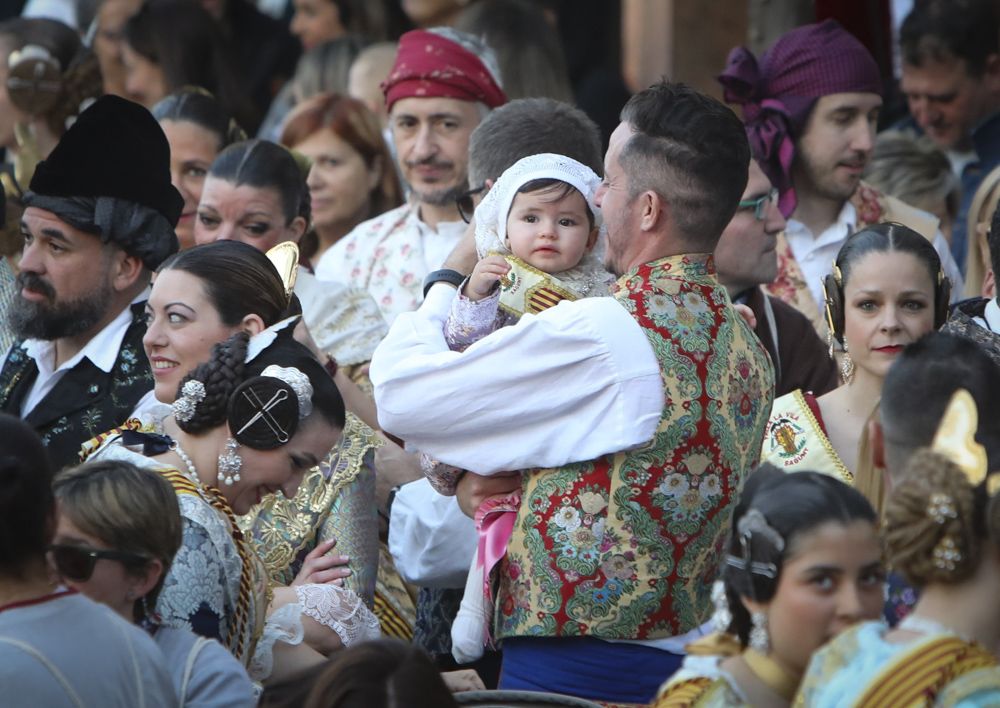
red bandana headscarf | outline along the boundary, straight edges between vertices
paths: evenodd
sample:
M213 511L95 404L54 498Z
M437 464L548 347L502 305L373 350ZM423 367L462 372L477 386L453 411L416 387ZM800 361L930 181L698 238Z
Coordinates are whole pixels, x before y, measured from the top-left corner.
M877 64L865 46L833 19L821 23L802 26L783 35L758 61L748 49L739 46L730 52L726 68L717 80L723 85L725 101L742 106L744 123L754 157L780 193L779 208L786 218L795 210L796 200L791 178L791 169L795 151L794 140L800 137L816 100L824 96L839 93L882 93L882 82Z
M386 106L389 111L398 99L413 97L442 97L470 101L479 101L493 109L507 102L507 97L478 57L458 44L435 33L422 30L414 30L404 34L400 39L396 62L387 79L381 84L386 100Z

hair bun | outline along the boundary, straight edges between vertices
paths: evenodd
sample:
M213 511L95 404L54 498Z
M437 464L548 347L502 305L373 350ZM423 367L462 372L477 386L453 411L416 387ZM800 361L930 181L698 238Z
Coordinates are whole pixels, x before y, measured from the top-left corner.
M962 470L949 459L928 449L922 449L914 453L907 466L905 479L891 492L887 502L885 516L886 539L891 562L910 582L919 587L935 582L952 584L964 581L974 573L979 563L981 548L981 505L977 503L977 491L967 481Z
M255 376L240 384L230 397L227 416L230 429L234 438L241 444L253 449L270 450L285 444L294 436L299 422L299 406L295 390L287 383L278 378L270 376Z

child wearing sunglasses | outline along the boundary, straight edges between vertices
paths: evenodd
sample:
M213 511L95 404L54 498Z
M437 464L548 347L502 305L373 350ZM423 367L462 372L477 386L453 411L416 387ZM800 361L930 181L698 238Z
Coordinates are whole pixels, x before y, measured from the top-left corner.
M524 314L535 314L563 300L609 295L611 278L595 253L599 223L594 197L601 178L590 168L566 156L548 153L524 157L505 171L475 210L477 252L481 258L453 301L451 312L445 324L445 337L451 350L463 350L495 330L516 323ZM490 571L500 562L520 500L518 493L486 498L475 516L480 536L479 550L472 563L461 607L452 629L452 653L461 664L482 656L491 614ZM422 465L432 484L442 494L452 494L462 471L422 456Z
M154 608L166 575L182 540L180 509L172 486L159 474L124 461L108 460L89 463L59 472L52 485L58 505L57 533L48 555L65 584L93 600L105 604L127 620L146 628L167 659L165 665L170 674L181 705L252 707L256 702L253 686L242 664L217 641L196 635L186 628L162 626Z

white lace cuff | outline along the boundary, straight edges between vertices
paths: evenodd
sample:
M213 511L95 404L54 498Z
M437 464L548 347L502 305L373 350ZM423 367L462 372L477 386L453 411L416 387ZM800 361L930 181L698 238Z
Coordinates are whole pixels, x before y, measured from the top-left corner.
M344 588L327 584L307 584L294 587L302 614L311 618L336 632L345 647L360 641L380 638L378 618L367 607L358 595Z
M274 611L267 619L262 633L257 643L255 651L247 670L251 679L256 682L260 682L269 677L273 669L273 647L278 640L293 646L303 642L304 630L301 618L302 609L298 603L290 603Z

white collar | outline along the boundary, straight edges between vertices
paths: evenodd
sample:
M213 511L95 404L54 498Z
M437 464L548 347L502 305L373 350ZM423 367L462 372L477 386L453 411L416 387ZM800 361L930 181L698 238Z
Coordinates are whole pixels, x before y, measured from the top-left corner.
M811 239L815 239L815 246L820 246L841 241L856 229L857 211L851 200L846 200L835 222L820 234L813 234L805 224L791 217L787 220L786 231L786 237L807 236Z
M993 298L986 304L982 319L985 320L988 329L995 333L1000 334L1000 304L998 304L997 299Z
M118 356L124 336L133 319L131 306L148 299L151 290L147 287L107 325L89 340L79 352L56 369L52 367L55 357L55 342L47 340L26 339L23 344L26 353L35 360L40 374L50 374L56 371L70 370L86 357L104 373L110 373Z
M415 205L409 216L413 223L415 223L421 236L436 235L447 237L458 237L464 234L467 227L466 223L460 219L456 221L439 221L435 229L421 219L419 205Z

